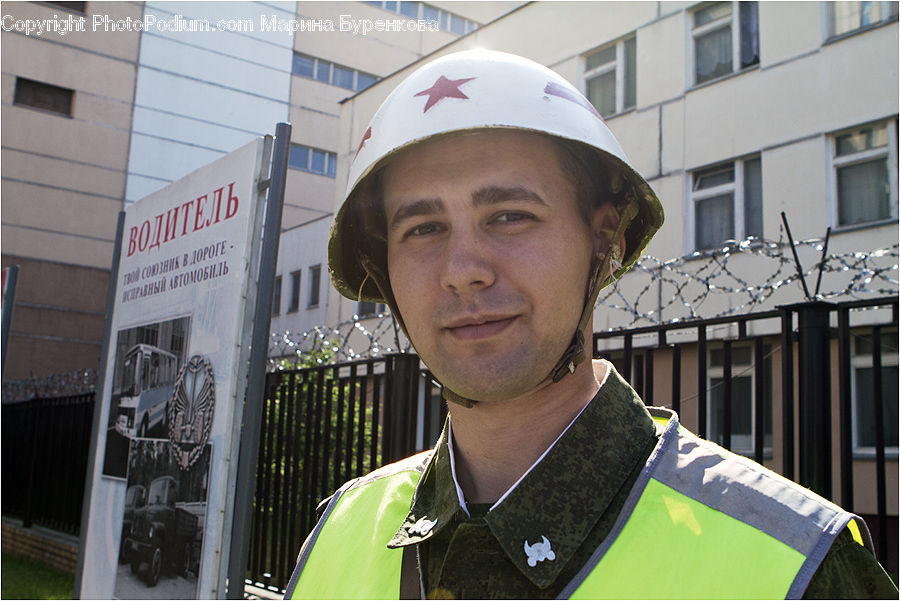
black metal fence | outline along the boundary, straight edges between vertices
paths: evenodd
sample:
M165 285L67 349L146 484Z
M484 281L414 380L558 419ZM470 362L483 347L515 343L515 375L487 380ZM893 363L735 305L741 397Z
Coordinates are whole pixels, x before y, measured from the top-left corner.
M668 404L700 435L761 462L777 457L772 467L781 474L839 503L848 511L856 511L854 466L861 461L875 464L875 512L862 512L870 525L879 561L895 573L897 568L896 516L887 516L888 487L887 450L891 446L896 460L897 436L897 348L898 298L888 298L840 303L807 303L759 313L593 334L594 356L609 358L648 404ZM835 374L838 385L838 427L833 429L831 381ZM833 481L833 443L835 438L840 459L837 486ZM780 431L772 432L774 404L780 405ZM691 398L683 398L687 378L696 377ZM691 373L681 367L684 354L690 353L694 363ZM744 350L746 368L737 363L736 353ZM654 367L663 357L670 369ZM775 387L773 369L777 367L780 377ZM898 490L890 490L896 507ZM777 366L771 365L774 357L780 358ZM754 326L760 333L747 334Z
M34 524L75 535L79 535L83 496L88 460L94 403L94 393L54 398L42 398L2 404L2 513L6 515L20 518L26 528Z
M301 543L315 525L317 505L346 481L404 457L435 442L427 439L443 419L428 373L419 369L419 357L409 354L395 354L376 359L268 374L266 398L257 467L257 485L248 577L253 582L282 590L289 580Z

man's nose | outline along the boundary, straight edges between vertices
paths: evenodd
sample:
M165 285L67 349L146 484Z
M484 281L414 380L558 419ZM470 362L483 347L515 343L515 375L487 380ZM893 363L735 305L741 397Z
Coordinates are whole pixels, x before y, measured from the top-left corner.
M457 230L451 233L445 252L441 275L441 284L443 288L457 294L465 294L486 288L493 284L496 276L491 255L486 246L480 241L477 233L471 232L461 232Z

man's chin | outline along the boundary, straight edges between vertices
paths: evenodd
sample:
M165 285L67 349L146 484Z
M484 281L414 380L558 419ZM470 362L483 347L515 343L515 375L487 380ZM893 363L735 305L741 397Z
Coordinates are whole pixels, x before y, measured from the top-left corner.
M456 394L466 399L479 402L498 402L507 401L526 394L537 387L544 378L535 376L536 372L530 369L527 373L515 374L507 371L501 375L493 372L485 373L480 370L473 370L463 374L456 372L456 377L444 379L438 378L442 383Z

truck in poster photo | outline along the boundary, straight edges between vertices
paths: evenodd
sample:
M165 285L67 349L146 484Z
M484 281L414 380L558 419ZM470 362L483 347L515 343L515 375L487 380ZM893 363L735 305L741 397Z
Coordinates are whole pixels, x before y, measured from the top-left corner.
M123 520L115 592L117 598L155 598L170 599L195 597L200 568L208 490L208 480L211 444L200 445L198 461L185 469L178 462L172 442L164 440L136 439L131 441L128 462L126 512Z

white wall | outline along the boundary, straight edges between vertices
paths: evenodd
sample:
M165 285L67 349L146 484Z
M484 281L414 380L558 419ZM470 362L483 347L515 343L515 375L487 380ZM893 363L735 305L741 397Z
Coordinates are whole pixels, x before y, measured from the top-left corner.
M288 119L293 35L289 33L260 31L260 14L293 20L296 3L290 2L263 3L243 2L146 2L145 13L166 22L180 15L185 19L208 19L214 27L218 20L250 19L253 24L252 31L160 31L152 29L142 33L125 201L132 202L261 135L274 133L275 123Z

